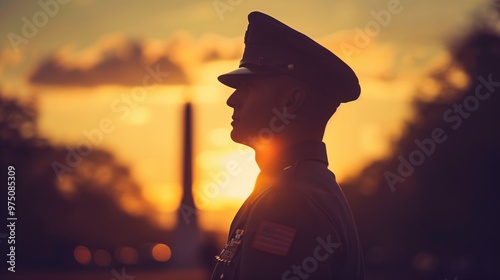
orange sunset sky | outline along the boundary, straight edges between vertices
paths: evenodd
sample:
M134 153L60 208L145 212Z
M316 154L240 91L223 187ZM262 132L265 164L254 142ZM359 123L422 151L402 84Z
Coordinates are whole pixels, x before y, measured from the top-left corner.
M424 77L448 67L447 43L465 32L472 22L471 14L488 1L426 1L422 0L330 1L258 1L254 0L228 1L195 0L191 1L99 1L95 0L51 1L9 1L0 1L0 91L7 96L16 96L23 100L35 99L39 109L39 133L57 145L78 145L86 140L93 141L93 148L107 149L132 170L133 175L143 188L144 194L161 214L154 218L166 227L174 225L172 214L178 208L181 193L182 105L189 100L194 104L195 151L194 156L194 182L195 198L202 212L201 223L206 230L226 227L235 210L251 191L258 169L253 160L252 151L232 142L229 136L231 111L224 103L232 91L216 81L218 75L236 68L243 51L243 35L247 25L247 13L257 10L267 13L308 35L330 49L351 66L360 78L362 93L358 101L342 105L330 122L324 140L327 144L331 169L341 181L353 176L367 163L386 154L392 140L399 136L404 122L412 117L411 101L417 93L420 98L432 98L437 88ZM448 78L459 86L465 86L468 82L457 68ZM103 120L108 123L104 132L99 125ZM229 218L217 219L222 212ZM237 168L228 171L228 164Z

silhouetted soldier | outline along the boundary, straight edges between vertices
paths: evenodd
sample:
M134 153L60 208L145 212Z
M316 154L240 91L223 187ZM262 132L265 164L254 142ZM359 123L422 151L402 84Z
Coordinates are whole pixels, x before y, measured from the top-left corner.
M249 22L245 37L245 50L239 68L218 78L223 84L236 89L226 102L234 110L231 137L234 141L252 147L256 153L256 160L261 170L254 189L233 220L226 246L216 258L218 262L211 279L365 279L362 253L355 224L348 204L336 181L334 174L327 169L328 163L325 145L322 140L326 124L341 103L352 101L359 97L360 89L357 77L350 67L328 50L309 38L271 17L259 12L253 12L248 16Z

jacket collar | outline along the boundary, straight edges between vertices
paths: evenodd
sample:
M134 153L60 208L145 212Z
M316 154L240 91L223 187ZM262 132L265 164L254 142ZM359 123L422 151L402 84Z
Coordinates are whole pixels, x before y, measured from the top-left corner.
M311 160L320 162L326 166L328 166L328 162L326 150L326 145L320 141L305 141L281 150L265 162L260 161L258 164L261 170L257 178L254 190L254 194L258 193L269 186L274 185L284 170L288 170L301 161Z
M323 142L317 141L305 141L282 149L276 153L275 152L271 158L257 162L261 170L261 172L266 174L279 172L283 170L292 166L298 162L306 160L314 160L322 162L326 166L328 166L328 162L326 150L326 146Z

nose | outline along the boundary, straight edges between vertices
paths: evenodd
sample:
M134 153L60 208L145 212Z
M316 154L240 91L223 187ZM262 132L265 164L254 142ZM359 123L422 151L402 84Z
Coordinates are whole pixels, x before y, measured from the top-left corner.
M229 107L234 108L237 106L237 97L238 89L236 89L229 97L226 102L226 103Z

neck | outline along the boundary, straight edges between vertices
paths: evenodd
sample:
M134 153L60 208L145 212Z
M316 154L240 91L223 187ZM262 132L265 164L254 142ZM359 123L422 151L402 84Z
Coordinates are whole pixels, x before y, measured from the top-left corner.
M328 166L328 159L326 153L326 148L324 142L313 140L309 140L303 142L281 146L273 149L271 144L264 149L256 150L256 159L261 171L257 179L255 192L257 193L267 187L274 185L275 181L279 179L279 174L293 166L300 162L308 160L313 160L321 162L326 166Z
M274 142L268 144L257 147L253 147L255 151L255 159L257 164L262 172L264 172L270 169L275 168L279 160L283 154L285 149L291 144L281 143L277 141L272 141Z
M253 147L255 151L255 156L256 162L259 167L261 171L265 173L269 171L270 172L287 167L283 165L294 164L287 161L291 149L301 143L306 142L322 142L322 135L320 137L305 133L302 135L308 135L308 137L296 137L288 140L276 138L269 142L264 145Z

